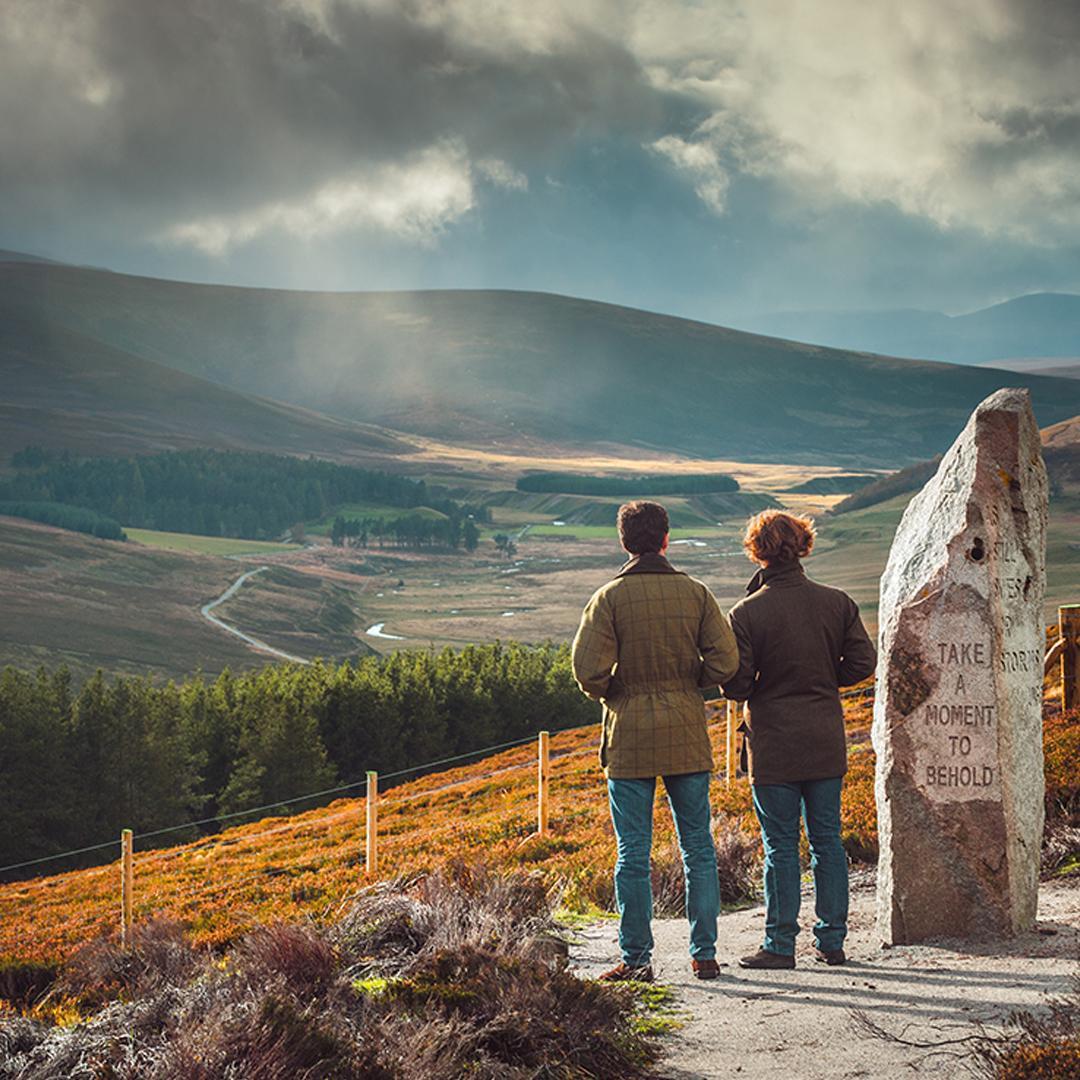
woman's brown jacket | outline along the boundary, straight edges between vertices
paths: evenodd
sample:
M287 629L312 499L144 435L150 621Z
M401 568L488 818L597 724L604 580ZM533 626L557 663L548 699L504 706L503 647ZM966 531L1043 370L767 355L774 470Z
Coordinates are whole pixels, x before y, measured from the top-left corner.
M847 768L845 728L838 687L856 684L875 672L876 653L861 620L856 603L842 591L808 580L798 560L762 569L751 581L746 595L729 613L741 655L738 672L722 684L726 697L748 702L749 771L752 784L777 784L842 776Z

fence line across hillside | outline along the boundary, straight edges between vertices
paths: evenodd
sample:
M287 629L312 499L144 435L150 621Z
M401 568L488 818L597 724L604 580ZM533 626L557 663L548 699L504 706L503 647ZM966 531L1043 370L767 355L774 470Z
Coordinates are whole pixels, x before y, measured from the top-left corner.
M127 947L131 940L135 894L134 885L135 842L204 824L211 824L356 789L364 789L364 875L370 882L377 878L379 863L379 808L402 804L533 766L532 759L506 765L477 776L471 776L403 796L379 797L380 782L519 747L535 739L533 735L519 739L383 774L369 770L364 779L257 807L136 834L130 829L123 829L120 840L120 916L122 944ZM1077 688L1080 647L1080 605L1066 605L1059 608L1058 638L1045 654L1044 677L1055 664L1060 664L1062 708L1068 710L1080 704ZM219 844L249 844L271 835L308 828L320 829L333 822L356 816L356 806L317 820L293 820L237 838L204 837L196 843L152 851L157 861ZM573 751L551 752L549 731L541 731L536 738L537 795L535 836L549 836L551 762L595 752L593 745ZM725 723L723 782L729 787L737 774L735 736L745 706L723 698L722 717L708 726ZM0 873L111 847L114 840L0 868ZM56 884L49 878L24 884L10 883L23 894ZM841 698L872 697L876 688L872 684L842 692ZM114 862L90 870L95 874L113 870ZM241 880L241 884L261 878L262 873ZM457 821L444 829L462 829ZM235 889L236 881L220 886Z

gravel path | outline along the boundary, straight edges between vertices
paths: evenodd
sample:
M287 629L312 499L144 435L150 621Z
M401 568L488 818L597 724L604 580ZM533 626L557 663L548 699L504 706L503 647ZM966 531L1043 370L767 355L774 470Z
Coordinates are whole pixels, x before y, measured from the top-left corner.
M680 919L654 922L656 976L675 990L678 1006L688 1014L686 1026L665 1039L666 1055L659 1068L663 1076L678 1078L744 1077L801 1080L829 1077L891 1078L903 1076L951 1077L968 1075L962 1058L953 1053L901 1045L869 1036L852 1021L852 1010L860 1010L885 1029L913 1041L934 1043L975 1033L979 1024L993 1026L1014 1010L1030 1008L1067 991L1080 957L1080 878L1042 885L1037 930L1017 938L985 946L942 941L934 945L883 948L874 930L874 888L870 878L853 887L847 966L829 969L812 959L812 898L805 892L796 970L781 972L743 971L735 960L759 947L764 917L762 906L724 915L719 926L718 959L724 966L716 982L697 982L689 972L686 923ZM615 922L604 922L585 929L571 956L581 973L593 976L618 961Z
M228 600L237 592L248 579L270 568L264 565L241 574L218 598L202 606L200 610L202 616L219 628L240 639L258 651L292 662L308 665L310 661L278 649L232 626L213 613L214 609Z

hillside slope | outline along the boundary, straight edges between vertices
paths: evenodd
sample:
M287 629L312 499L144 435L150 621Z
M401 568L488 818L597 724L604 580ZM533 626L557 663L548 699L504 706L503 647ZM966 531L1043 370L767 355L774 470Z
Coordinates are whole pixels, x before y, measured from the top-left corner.
M999 371L893 359L808 346L627 308L552 295L501 291L323 294L184 284L49 264L0 263L0 326L20 317L38 328L37 362L53 365L69 345L62 331L237 389L388 427L474 446L523 441L616 443L741 460L898 465L930 456L949 443L980 399L1017 378ZM1026 376L1041 423L1052 424L1080 411L1080 382ZM16 379L10 391L17 401L22 392Z
M1045 429L1042 433L1045 460L1054 493L1075 496L1080 495L1080 415Z
M1032 293L963 315L949 316L940 312L920 310L811 312L776 312L750 321L754 330L832 346L970 364L986 364L1018 358L1056 358L1080 356L1080 295L1057 293Z
M66 664L78 684L99 668L109 673L183 678L198 670L214 675L227 666L237 671L263 667L271 659L199 615L201 606L219 596L245 570L264 563L258 555L241 560L100 539L20 519L0 515L0 667L9 664L31 671L40 663L52 667ZM349 627L350 595L330 582L279 567L261 576L215 614L273 646L304 657L349 657L372 651Z
M593 725L554 733L550 740L550 836L536 836L536 746L531 742L469 764L407 782L382 794L379 807L379 880L409 877L457 859L485 863L497 870L525 868L537 871L547 884L563 883L562 904L577 911L614 907L611 872L616 851L597 752L598 727ZM166 917L185 922L196 941L222 946L252 927L276 918L328 918L356 890L372 882L364 873L364 798L342 798L323 808L234 827L196 841L157 851L135 852L135 919ZM58 962L91 936L116 931L119 879L115 863L0 886L0 964ZM858 694L844 701L850 758L842 805L842 837L853 860L875 859L874 758L869 739L873 699ZM1061 715L1050 703L1043 736L1048 797L1076 798L1075 754L1080 747L1080 719ZM657 813L653 871L660 904L676 903L684 884L669 814ZM757 836L748 782L742 777L728 787L718 780L710 789L719 832L741 828L753 844ZM710 726L715 762L723 769L723 711L715 706Z
M1080 495L1080 416L1075 416L1044 429L1040 432L1052 497ZM934 460L916 463L901 471L883 476L859 489L832 508L831 513L842 514L879 504L898 495L916 491L924 485L936 471L938 462Z
M0 403L0 462L25 445L41 445L90 454L123 454L200 446L304 454L313 453L345 461L371 462L398 457L415 449L390 433L358 422L324 416L303 408L239 392L137 356L37 316L7 309L0 317L0 383L5 388Z

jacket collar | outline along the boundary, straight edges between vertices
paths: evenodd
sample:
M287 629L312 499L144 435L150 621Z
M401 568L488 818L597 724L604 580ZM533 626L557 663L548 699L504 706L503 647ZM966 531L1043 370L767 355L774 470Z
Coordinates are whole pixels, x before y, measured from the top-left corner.
M633 556L625 563L616 575L618 577L642 573L682 573L682 571L676 570L663 555L656 553L647 553Z
M799 559L793 561L772 565L759 569L748 584L746 591L747 595L751 595L765 586L778 587L787 587L802 584L806 579L805 571Z

